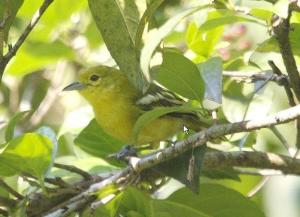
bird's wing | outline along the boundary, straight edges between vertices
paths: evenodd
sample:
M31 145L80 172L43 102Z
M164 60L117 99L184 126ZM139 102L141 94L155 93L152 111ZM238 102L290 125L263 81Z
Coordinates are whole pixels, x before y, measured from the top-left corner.
M146 93L139 97L136 101L136 105L143 111L149 111L158 107L168 107L179 106L183 105L186 101L185 101L181 98L172 92L155 84L156 83L152 83ZM198 131L209 126L210 124L205 121L201 120L200 119L196 112L172 112L165 115L169 116L183 119L187 127Z
M153 83L152 83L146 93L142 95L139 99L137 99L136 103L142 110L147 111L151 110L157 107L165 107L180 106L184 104L185 102L184 100L176 95L172 92Z

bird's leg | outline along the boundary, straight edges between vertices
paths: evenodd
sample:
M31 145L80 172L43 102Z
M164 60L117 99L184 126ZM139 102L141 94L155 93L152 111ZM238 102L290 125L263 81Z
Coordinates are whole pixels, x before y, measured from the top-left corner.
M137 149L130 145L125 145L120 151L109 155L108 158L114 158L120 161L123 161L128 162L129 158L132 157L136 157L137 155Z

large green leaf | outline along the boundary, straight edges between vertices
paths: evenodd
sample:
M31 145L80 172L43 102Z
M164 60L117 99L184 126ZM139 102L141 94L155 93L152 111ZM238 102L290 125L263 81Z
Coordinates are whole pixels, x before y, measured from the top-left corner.
M167 200L176 203L178 203L193 209L199 210L211 216L216 217L231 217L235 216L242 217L263 217L265 216L255 203L238 192L220 185L212 184L201 184L200 187L200 194L198 195L192 193L186 189L181 189L171 195Z
M29 41L23 44L18 53L16 57L8 67L7 72L14 75L23 75L42 69L47 65L53 64L57 62L58 60L63 59L74 59L74 54L72 49L63 43L57 40L51 43L47 42Z
M102 158L106 158L109 154L114 153L120 151L124 144L124 143L112 137L103 131L103 130L97 123L95 119L93 119L81 132L75 139L75 144L81 148L83 150L92 155L97 156Z
M41 181L48 169L51 162L52 151L53 145L51 141L46 137L36 133L27 133L13 139L9 142L4 150L0 155L0 164L13 170L17 173L23 172L28 173L37 177L38 177ZM2 175L6 175L5 173L3 174L1 169L0 174Z
M163 63L159 67L157 72L155 76L155 80L156 80L161 84L170 90L175 92L189 99L193 99L202 102L204 94L205 86L203 79L198 69L194 63L185 57L181 54L173 51L167 48L163 53Z
M198 209L196 209L188 205L189 199L187 197L184 203L179 203L175 201L167 200L157 200L153 199L149 196L133 188L128 188L118 199L119 206L117 213L123 216L139 216L150 217L154 216L163 217L179 216L198 217L210 217L210 216Z
M137 1L131 0L89 0L89 6L95 21L105 43L112 56L119 66L122 71L127 75L130 80L138 89L143 90L147 86L141 72L139 64L139 58L137 55L135 48L135 37L140 17L140 13L138 9Z

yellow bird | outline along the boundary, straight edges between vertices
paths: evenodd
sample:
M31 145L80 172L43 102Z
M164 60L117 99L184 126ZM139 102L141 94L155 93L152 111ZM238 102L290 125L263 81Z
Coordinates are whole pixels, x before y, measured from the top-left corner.
M128 80L124 73L117 69L101 65L88 69L81 74L78 81L71 84L64 88L64 91L74 90L78 90L81 95L90 103L94 111L97 123L110 135L122 141L126 144L138 145L147 144L154 144L160 141L164 141L183 130L184 126L198 130L209 125L201 121L195 113L189 113L178 112L170 113L150 122L140 131L136 139L134 139L133 130L135 124L138 118L146 111L159 107L179 106L186 102L171 92L152 83L147 93L143 94L138 91Z

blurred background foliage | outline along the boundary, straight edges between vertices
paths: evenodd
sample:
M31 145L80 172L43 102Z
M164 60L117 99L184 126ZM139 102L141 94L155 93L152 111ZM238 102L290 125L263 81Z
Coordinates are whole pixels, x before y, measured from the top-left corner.
M24 133L34 131L46 126L46 135L53 134L57 136L52 142L57 144L56 162L71 164L92 173L103 174L111 172L120 165L115 162L108 162L104 156L119 149L123 144L99 132L94 122L90 122L93 117L92 110L77 93L61 93L62 88L70 82L75 80L81 69L100 64L116 66L103 41L90 12L87 1L83 0L72 1L68 0L61 1L56 0L48 9L38 24L31 33L6 69L0 89L0 143L6 144L7 125L18 112L30 110L29 114L19 115L13 137L21 135L25 141L30 135ZM223 69L227 71L237 71L245 73L257 73L270 70L267 61L272 60L284 71L276 43L269 32L269 22L273 12L281 15L285 13L287 1L274 4L267 1L236 1L218 1L219 8L202 10L189 16L177 25L163 41L163 47L175 47L196 64L215 56L221 56L223 63ZM265 84L263 82L247 83L224 77L223 84L222 110L228 121L237 121L261 117L288 107L288 103L283 88L272 82ZM268 217L300 217L299 201L300 183L297 177L286 176L284 177L272 177L263 190L254 195L251 199ZM201 179L203 193L208 198L215 194L208 190L215 190L216 198L220 196L220 204L227 200L240 201L240 195L233 196L229 191L234 190L246 196L253 187L261 181L262 177L247 175L238 175L231 172L226 173L214 172L214 177L207 175ZM287 150L269 128L252 133L235 135L227 142L217 148L228 151L235 150L257 150L288 154ZM24 1L17 14L10 29L7 44L13 44L42 2L41 0ZM180 0L166 0L157 10L152 22L153 28L161 25L180 12L196 4L198 1ZM130 189L121 196L129 203L122 208L129 216L147 216L148 210L140 212L149 202L146 196L134 189ZM180 203L180 198L192 198L193 196L179 196L190 193L185 190L175 191L183 186L179 182L172 180L155 194L155 198L164 198L175 192L165 203ZM32 189L18 176L4 168L9 175L0 173L4 180L21 192L28 192ZM295 28L290 34L296 60L298 61L300 52L298 40L300 36L300 15L295 12L292 21ZM277 127L290 145L289 151L295 151L295 128L293 122ZM60 169L54 169L48 175L52 177L59 176L73 180L79 179ZM251 213L251 206L237 216L258 216ZM147 202L139 207L138 202L134 203L133 195ZM218 215L215 211L202 209L212 216L231 216L226 214ZM164 207L160 205L155 212L165 213ZM216 200L212 200L206 207L215 207ZM25 143L25 150L30 149L31 140ZM0 189L0 195L8 197L10 195ZM33 167L37 166L40 162L33 162ZM42 158L46 163L52 160ZM236 211L239 207L228 208ZM239 10L248 15L240 15ZM111 142L116 146L107 146ZM199 213L191 216L203 216ZM174 208L174 213L180 212ZM9 46L5 46L6 52ZM154 59L152 64L156 64Z

